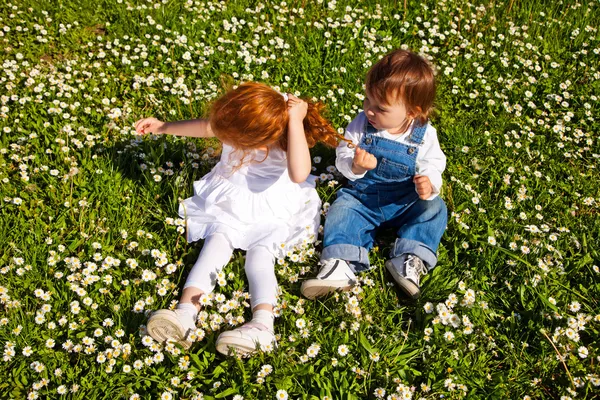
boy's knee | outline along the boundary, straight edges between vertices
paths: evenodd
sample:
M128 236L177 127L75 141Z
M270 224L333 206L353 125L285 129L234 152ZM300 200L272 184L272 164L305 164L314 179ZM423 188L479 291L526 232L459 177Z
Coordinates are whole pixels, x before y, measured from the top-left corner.
M443 219L447 221L447 208L444 201L439 197L434 198L436 199L430 200L419 200L417 203L419 207L420 213L425 220L434 219L438 218Z
M359 209L360 204L351 200L343 198L338 198L331 206L327 212L325 223L334 224L347 223L351 220L354 220L359 214L360 216Z

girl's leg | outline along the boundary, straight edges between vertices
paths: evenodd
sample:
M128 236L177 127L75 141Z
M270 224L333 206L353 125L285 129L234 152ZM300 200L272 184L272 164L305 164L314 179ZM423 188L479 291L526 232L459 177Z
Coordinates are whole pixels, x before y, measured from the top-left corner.
M270 348L275 342L275 338L273 326L274 317L273 312L273 306L277 300L277 282L274 270L275 259L272 253L265 247L257 247L247 251L245 269L249 284L249 288L253 317L251 321L238 328L221 334L218 339L216 345L218 351L227 355L233 347L238 353L249 354L255 352L258 347L264 350Z
M278 285L274 269L275 261L274 256L270 251L263 247L257 247L249 250L246 257L245 270L249 283L250 299L253 313L253 317L251 323L259 323L267 327L269 331L273 332L273 323L274 319L273 310L273 306L277 301L277 291Z
M148 321L147 330L151 337L160 342L172 339L187 349L194 343L190 335L196 328L196 319L200 306L199 300L203 293L211 293L216 285L217 275L228 262L233 252L232 248L225 236L216 233L206 239L203 248L186 281L181 299L175 311L165 309L154 312Z
M277 289L278 285L274 270L275 258L273 254L265 247L259 246L248 250L245 263L245 272L248 280L251 305L253 310L262 309L272 312L272 307L277 301Z
M233 253L233 248L227 239L223 234L215 234L206 238L205 242L196 262L190 271L185 283L182 295L180 300L180 304L193 304L198 312L200 308L199 300L202 294L211 294L216 285L217 276L229 261Z

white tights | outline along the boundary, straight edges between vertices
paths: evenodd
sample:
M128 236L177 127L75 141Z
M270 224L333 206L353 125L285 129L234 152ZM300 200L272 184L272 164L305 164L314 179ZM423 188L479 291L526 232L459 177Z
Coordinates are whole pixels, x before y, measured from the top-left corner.
M216 285L217 275L229 261L234 249L224 235L216 233L206 238L204 245L196 262L190 272L183 289L191 287L199 289L206 294L212 293ZM260 246L248 250L246 255L245 272L249 282L249 290L252 309L261 304L276 305L277 283L274 268L275 259L272 253L265 247Z

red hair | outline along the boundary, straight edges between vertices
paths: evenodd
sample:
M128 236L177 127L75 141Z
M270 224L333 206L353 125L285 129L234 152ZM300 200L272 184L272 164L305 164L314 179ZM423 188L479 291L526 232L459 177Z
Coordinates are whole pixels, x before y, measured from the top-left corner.
M264 84L251 82L239 85L236 89L231 90L216 100L210 111L210 123L212 131L219 140L235 148L243 151L278 145L283 151L287 151L287 133L288 119L287 104L282 94ZM337 147L339 136L330 124L321 114L324 107L322 103L313 103L309 100L302 99L308 103L308 111L303 123L307 141L309 147L313 147L318 142L322 142L332 147Z
M410 51L398 49L388 54L381 59L369 70L366 80L366 89L375 99L383 104L389 104L396 101L401 101L406 108L408 114L422 124L426 122L433 108L436 89L434 70L427 60L417 54Z

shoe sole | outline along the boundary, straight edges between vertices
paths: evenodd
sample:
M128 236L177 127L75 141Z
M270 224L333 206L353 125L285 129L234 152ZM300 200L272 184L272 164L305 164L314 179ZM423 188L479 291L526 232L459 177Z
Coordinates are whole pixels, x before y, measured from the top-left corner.
M399 287L402 291L410 297L415 300L419 298L420 294L420 288L410 280L398 274L394 267L394 265L391 261L387 261L385 264L386 269L388 270Z
M147 331L150 336L157 341L163 343L170 339L174 340L186 350L190 348L193 342L186 339L184 328L174 314L167 310L158 310L153 313L147 323Z
M311 300L334 292L339 290L344 291L349 291L353 285L349 284L349 280L331 280L311 279L303 282L301 287L301 291L302 295Z
M252 340L242 338L236 333L232 331L228 331L222 333L218 338L216 342L216 350L220 353L227 356L232 355L231 350L235 350L236 353L245 356L247 356L257 352L258 344Z

